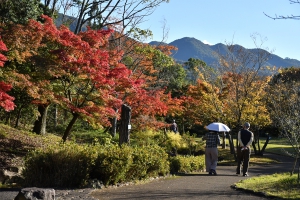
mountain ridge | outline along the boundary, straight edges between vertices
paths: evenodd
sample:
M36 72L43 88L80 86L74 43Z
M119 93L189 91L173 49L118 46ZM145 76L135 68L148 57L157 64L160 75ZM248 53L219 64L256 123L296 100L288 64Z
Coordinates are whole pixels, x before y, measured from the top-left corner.
M195 38L191 37L182 37L184 38L177 39L169 43L163 43L165 44L174 46L179 49L173 52L171 56L178 62L186 62L190 58L200 59L206 63L206 64L211 66L218 63L219 57L218 55L220 54L224 55L229 52L225 44L219 43L212 45L205 44L201 41ZM291 67L300 67L300 61L296 59L285 58L281 58L279 55L274 54L270 53L270 57L266 63L266 65L280 67L284 68ZM259 48L248 49L238 44L234 44L253 52ZM160 42L153 41L148 44L152 45L156 45Z

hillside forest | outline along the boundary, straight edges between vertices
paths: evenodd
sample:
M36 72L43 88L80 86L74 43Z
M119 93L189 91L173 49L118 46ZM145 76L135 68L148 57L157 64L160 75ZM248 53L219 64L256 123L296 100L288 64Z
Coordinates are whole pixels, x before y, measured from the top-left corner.
M183 63L176 63L170 55L175 48L164 44L150 45L142 41L147 37L151 37L151 30L141 30L138 25L154 11L155 7L168 2L164 0L136 1L86 1L46 0L42 2L35 0L19 0L17 4L12 0L0 2L0 51L0 80L0 122L19 129L29 130L37 134L57 133L65 143L74 130L81 129L101 130L113 137L118 137L122 130L122 108L130 108L130 134L134 135L136 131L169 129L170 124L174 119L178 125L180 134L186 133L200 135L206 131L204 127L212 122L221 122L227 124L234 134L246 120L251 124L251 130L256 134L268 133L276 135L281 134L293 141L299 141L299 115L300 111L299 90L299 69L292 66L283 70L266 64L269 58L269 53L260 48L250 52L231 44L226 45L230 53L219 57L219 64L210 67L202 60L191 58ZM59 12L75 18L67 17L59 27L55 23ZM76 27L71 31L69 25L76 19Z

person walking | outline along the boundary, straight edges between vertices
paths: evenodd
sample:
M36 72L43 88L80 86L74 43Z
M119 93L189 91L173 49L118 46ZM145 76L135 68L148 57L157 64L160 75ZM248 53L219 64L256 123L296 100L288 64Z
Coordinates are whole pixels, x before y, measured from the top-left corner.
M170 130L174 132L175 133L177 133L178 129L177 125L174 119L173 122L170 127Z
M208 174L211 175L217 175L216 169L218 160L218 151L217 146L220 145L220 138L218 134L218 132L209 130L208 134L207 132L203 138L203 140L206 140L205 157L206 172L210 173Z
M251 149L250 147L254 139L254 135L250 130L249 132L250 125L247 121L243 126L243 127L238 133L238 142L239 144L237 150L237 167L236 174L241 174L241 165L243 164L242 170L243 174L243 176L249 176L248 173L249 161L250 159Z

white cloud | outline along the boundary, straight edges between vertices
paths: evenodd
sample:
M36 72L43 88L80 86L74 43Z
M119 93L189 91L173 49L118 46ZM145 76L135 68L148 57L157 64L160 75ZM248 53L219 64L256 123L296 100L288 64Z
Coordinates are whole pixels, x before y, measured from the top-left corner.
M212 44L205 40L201 41L205 44L212 45Z

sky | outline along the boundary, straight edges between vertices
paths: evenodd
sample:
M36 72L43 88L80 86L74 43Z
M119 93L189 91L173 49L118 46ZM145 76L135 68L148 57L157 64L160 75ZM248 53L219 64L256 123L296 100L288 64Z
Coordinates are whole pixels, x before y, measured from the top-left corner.
M167 37L164 42L169 43L184 37L193 37L207 44L213 45L218 43L229 44L238 44L246 48L262 48L270 52L283 58L291 58L300 60L300 20L290 20L280 19L274 20L266 16L264 13L273 17L281 15L285 16L296 15L300 15L300 4L290 4L289 0L170 0L169 3L163 3L140 25L144 29L150 29L153 33L153 37L146 42L155 41L162 41L164 32L168 32ZM256 43L253 39L252 35L255 35Z

